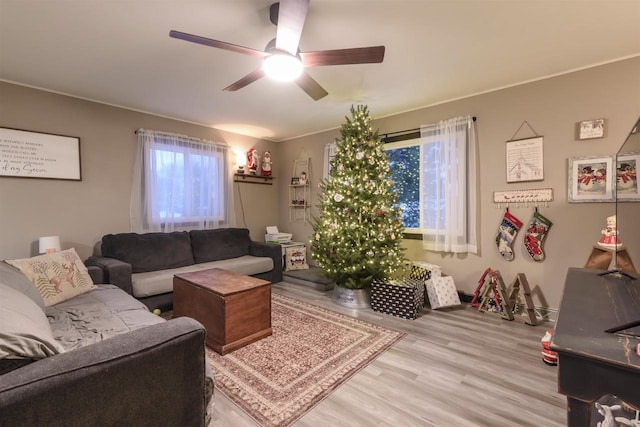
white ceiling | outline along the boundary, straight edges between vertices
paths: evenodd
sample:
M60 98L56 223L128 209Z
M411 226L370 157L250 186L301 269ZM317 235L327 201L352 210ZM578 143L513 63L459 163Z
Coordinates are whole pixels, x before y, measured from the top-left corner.
M374 118L385 116L633 56L640 56L640 0L410 0L312 0L299 46L302 51L385 45L386 53L383 64L351 65L310 68L307 72L329 92L328 96L315 102L293 83L277 83L264 78L234 93L221 90L260 66L260 59L170 38L168 32L172 29L262 50L277 31L268 19L271 0L0 0L0 80L7 81L276 141L339 127L352 104L367 104Z

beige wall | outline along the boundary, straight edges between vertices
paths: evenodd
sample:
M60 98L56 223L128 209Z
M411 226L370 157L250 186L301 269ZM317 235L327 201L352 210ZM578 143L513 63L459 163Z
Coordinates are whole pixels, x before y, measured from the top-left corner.
M269 148L277 158L278 144L231 133L42 91L0 82L0 126L35 131L81 137L81 151L82 181L70 181L0 177L0 259L31 256L37 253L37 240L39 236L60 235L63 248L75 247L82 258L92 255L94 246L105 233L129 232L129 206L133 159L136 144L135 129L142 128L173 132L210 140L225 142L232 147L245 151L253 145L260 153ZM278 223L277 186L244 184L234 184L237 226L248 226L254 239L263 239L265 226ZM274 165L274 175L278 176L279 168L277 161Z
M605 223L605 218L614 212L615 206L609 203L567 204L567 157L616 153L640 112L640 57L570 74L376 120L375 125L381 133L403 130L455 116L470 114L478 117L477 128L480 162L480 254L461 257L422 251L419 241L406 240L407 257L413 260L424 260L442 265L444 272L453 276L460 291L472 293L482 272L488 267L500 270L508 285L519 271L526 274L533 289L536 305L558 307L567 268L584 264ZM0 82L0 126L81 137L82 182L0 177L0 258L26 257L35 254L37 237L54 234L61 235L64 248L75 247L83 258L89 255L103 234L129 231L129 200L135 139L134 130L140 128L163 130L226 143L245 152L252 145L261 153L269 148L273 156L274 185L234 184L237 225L250 228L253 239L262 240L266 225L277 224L282 231L292 232L296 240L308 241L312 233L310 222L289 222L288 187L294 158L311 157L310 175L314 200L318 195L317 183L321 175L324 145L339 136L338 129L277 144L204 127ZM520 231L515 242L515 261L505 262L498 253L494 241L503 212L492 203L493 190L553 187L555 201L539 210L554 223L545 244L546 260L541 263L532 262L521 243L525 232ZM545 181L506 185L504 146L525 119L544 139ZM608 137L584 142L575 141L574 128L576 121L602 117L608 120ZM627 244L637 267L640 263L640 226L635 222L620 220L621 239ZM623 219L637 217L640 212L640 203L626 203ZM529 222L533 207L510 209L522 222ZM532 136L523 131L517 137Z
M479 241L481 249L479 255L453 256L424 251L419 240L405 240L408 259L439 263L446 274L452 275L459 290L473 294L482 273L488 267L499 270L508 286L518 273L525 273L532 288L536 305L558 308L568 267L584 265L605 224L605 218L616 211L613 203L567 203L567 158L574 156L615 154L640 114L640 57L544 80L376 120L374 125L381 133L399 131L461 115L476 115L480 163L480 220ZM514 244L515 260L511 262L503 261L494 244L498 226L504 213L492 201L493 191L553 187L555 200L548 207L540 206L540 212L552 221L553 225L544 245L546 259L540 263L532 261L523 245L524 229L519 232ZM525 120L544 138L544 181L507 184L505 176L505 144ZM283 142L287 149L282 151L282 162L291 164L301 150L311 156L314 197L318 193L317 184L322 172L323 146L340 135L336 130ZM282 178L279 182L280 229L294 233L294 239L308 241L312 233L312 226L299 220L290 224L287 209L287 180ZM607 119L608 132L606 138L580 142L574 139L574 128L577 121L603 117ZM621 221L619 225L622 239L628 246L636 266L640 268L640 222ZM509 210L526 225L533 214L533 207L513 207ZM624 218L640 214L640 203L626 203ZM533 136L524 129L518 133L517 138Z

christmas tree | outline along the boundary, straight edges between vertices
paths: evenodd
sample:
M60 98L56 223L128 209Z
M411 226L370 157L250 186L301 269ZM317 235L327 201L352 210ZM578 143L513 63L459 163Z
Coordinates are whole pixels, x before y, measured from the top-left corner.
M389 278L404 263L403 250L400 245L403 231L400 210L394 206L396 199L390 175L389 161L377 132L373 132L371 127L372 121L366 106L351 107L352 118L347 117L341 129L341 136L336 142L336 154L331 163L331 177L320 182L319 210L321 215L312 221L314 232L311 248L312 255L325 274L339 286L352 289L369 288L373 279Z

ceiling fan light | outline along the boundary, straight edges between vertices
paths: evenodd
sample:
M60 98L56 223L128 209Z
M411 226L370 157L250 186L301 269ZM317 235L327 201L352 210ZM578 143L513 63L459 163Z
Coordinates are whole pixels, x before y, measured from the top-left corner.
M274 53L264 59L263 65L263 69L266 75L274 80L283 81L292 81L296 79L301 75L303 68L301 61L295 56L285 53Z

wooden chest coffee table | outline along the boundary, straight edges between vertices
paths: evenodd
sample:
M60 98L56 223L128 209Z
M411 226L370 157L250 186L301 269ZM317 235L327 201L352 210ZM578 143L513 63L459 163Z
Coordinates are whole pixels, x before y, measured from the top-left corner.
M207 332L206 345L222 355L268 336L272 334L271 319L271 283L268 281L216 268L175 275L173 282L174 317L186 316L194 318L204 325Z

